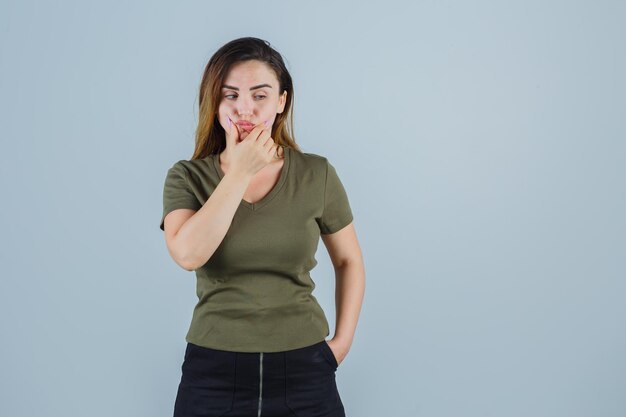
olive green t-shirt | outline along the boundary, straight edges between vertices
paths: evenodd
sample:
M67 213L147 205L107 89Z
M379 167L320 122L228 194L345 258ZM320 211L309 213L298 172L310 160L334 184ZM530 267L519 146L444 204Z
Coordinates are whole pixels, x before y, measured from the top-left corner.
M309 272L317 265L315 255L321 234L331 234L350 224L353 219L348 197L333 165L323 156L302 152L285 147L284 162L278 182L266 196L254 204L242 200L234 215L232 222L223 240L209 260L195 271L197 280L196 290L198 301L194 309L186 341L209 348L240 352L277 352L308 346L323 340L329 335L329 327L326 317L313 292L315 284ZM224 175L219 164L219 154L214 154L201 159L177 161L167 172L163 193L163 214L159 228L164 229L164 218L170 211L181 208L199 210L208 199Z

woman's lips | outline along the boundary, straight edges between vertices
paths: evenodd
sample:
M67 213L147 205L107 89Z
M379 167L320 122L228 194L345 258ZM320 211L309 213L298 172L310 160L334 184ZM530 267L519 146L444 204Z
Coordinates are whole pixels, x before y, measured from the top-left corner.
M244 129L248 129L248 130L252 129L255 125L251 123L247 122L237 122L237 125L242 128Z

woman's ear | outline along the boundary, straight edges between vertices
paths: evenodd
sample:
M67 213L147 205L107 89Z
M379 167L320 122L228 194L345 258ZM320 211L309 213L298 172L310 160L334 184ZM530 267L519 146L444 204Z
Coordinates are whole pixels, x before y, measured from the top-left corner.
M285 110L284 109L286 103L287 93L288 95L287 90L284 90L283 94L280 96L279 101L279 108L277 112L277 113L281 113Z

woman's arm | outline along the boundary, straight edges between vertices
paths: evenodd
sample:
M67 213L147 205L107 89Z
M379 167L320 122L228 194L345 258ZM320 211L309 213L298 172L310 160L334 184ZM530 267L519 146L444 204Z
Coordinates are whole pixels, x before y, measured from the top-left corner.
M335 335L328 343L335 354L338 363L342 362L349 350L355 333L365 291L365 271L363 259L353 223L332 234L321 235L334 267L336 276L336 289L335 293L336 317Z
M189 271L193 271L206 263L223 240L230 226L235 213L251 180L252 176L242 171L229 170L223 177L209 198L199 210L181 209L174 210L165 217L164 224L166 243L170 254L177 264Z

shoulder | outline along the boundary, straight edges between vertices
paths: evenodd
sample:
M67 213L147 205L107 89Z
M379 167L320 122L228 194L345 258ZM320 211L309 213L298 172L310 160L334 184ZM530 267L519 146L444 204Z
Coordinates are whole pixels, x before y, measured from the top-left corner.
M292 149L291 150L291 154L292 162L296 165L298 170L303 171L313 171L317 173L323 173L327 168L328 160L325 156L318 154L310 152L304 152Z
M188 179L195 179L205 177L207 176L212 177L214 176L214 170L211 164L211 160L212 156L211 155L204 158L187 160L183 159L177 161L172 164L168 171L169 172L182 176Z
M175 162L173 164L171 167L172 168L180 170L185 170L189 171L196 170L205 166L209 163L211 156L200 159L194 159L190 160L182 159Z

